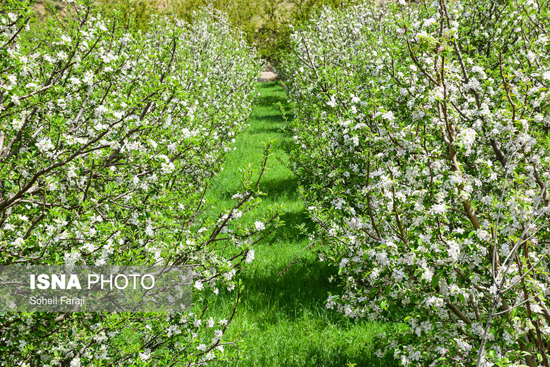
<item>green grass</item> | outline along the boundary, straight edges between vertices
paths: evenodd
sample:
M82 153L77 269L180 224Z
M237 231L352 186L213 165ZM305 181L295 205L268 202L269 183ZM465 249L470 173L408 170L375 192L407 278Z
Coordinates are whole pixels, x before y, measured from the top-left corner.
M326 263L318 261L314 249L304 251L297 262L281 277L279 273L288 266L309 243L295 226L304 223L311 228L312 224L304 211L304 205L297 193L297 179L288 167L288 157L286 152L293 143L293 138L282 130L286 125L276 103L282 103L288 111L285 90L276 83L263 83L258 86L260 95L249 121L250 126L237 140L237 149L228 154L223 171L214 180L209 199L214 202L215 211L231 207L230 195L238 189L240 181L238 169L250 163L258 167L262 157L263 142L274 140L273 151L268 164L269 168L260 187L265 193L259 215L267 213L266 207L271 204L285 205L280 217L286 222L268 240L255 246L256 259L238 275L245 285L242 302L228 331L229 339L237 339L246 334L233 351L236 355L231 363L223 362L223 366L344 366L350 362L360 366L393 366L393 360L379 360L373 353L372 338L380 332L389 331L388 327L363 321L351 321L331 310L327 310L324 304L329 291L338 292L338 288L327 279L338 270ZM226 317L234 301L221 295L211 305L210 314Z

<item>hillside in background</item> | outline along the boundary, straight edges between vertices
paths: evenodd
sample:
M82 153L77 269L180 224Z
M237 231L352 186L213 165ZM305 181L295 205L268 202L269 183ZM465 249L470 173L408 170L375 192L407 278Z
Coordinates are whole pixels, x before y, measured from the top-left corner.
M190 21L194 12L203 7L212 7L227 14L228 19L235 28L242 31L250 45L257 49L261 57L274 65L278 64L283 54L289 50L290 25L296 25L301 22L307 21L314 13L323 7L340 8L355 4L358 0L96 0L97 4L102 7L107 15L117 8L121 10L125 19L132 20L133 27L139 29L146 29L152 16L156 14L160 14ZM60 0L35 0L34 7L41 20L48 14L66 15L66 4Z
M48 9L53 9L56 11L64 13L64 8L65 10L66 5L63 1L59 0L35 0L33 4L33 6L40 18L43 19L46 15L48 11Z

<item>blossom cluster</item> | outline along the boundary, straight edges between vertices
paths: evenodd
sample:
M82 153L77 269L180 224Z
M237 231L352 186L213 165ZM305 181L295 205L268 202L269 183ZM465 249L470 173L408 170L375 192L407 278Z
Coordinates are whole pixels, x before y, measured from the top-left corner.
M406 324L398 334L381 336L379 355L392 354L403 365L458 366L549 366L550 312L547 305L549 293L550 209L548 182L550 175L550 57L548 4L532 0L508 1L417 1L384 2L379 5L361 5L345 11L325 10L308 25L296 29L292 37L294 51L283 67L296 119L289 123L296 144L291 156L313 219L318 223L317 232L328 244L320 256L339 267L340 293L329 297L326 306L350 317Z
M192 24L160 18L152 20L147 32L131 32L123 19L102 17L91 1L70 1L65 18L37 28L28 25L33 10L22 2L17 8L0 10L0 257L2 265L132 265L147 264L188 266L194 273L194 308L171 314L90 314L79 312L63 314L24 313L0 315L0 364L9 366L156 365L162 360L198 366L223 355L223 336L231 320L231 312L222 321L208 317L206 296L224 293L240 302L240 287L235 275L242 264L254 261L252 246L277 227L276 214L246 228L240 218L259 204L258 184L246 179L243 191L236 194L234 207L215 218L204 215L206 188L209 180L219 172L226 152L233 149L236 135L244 129L251 110L259 64L255 54L221 14L207 10L197 13Z

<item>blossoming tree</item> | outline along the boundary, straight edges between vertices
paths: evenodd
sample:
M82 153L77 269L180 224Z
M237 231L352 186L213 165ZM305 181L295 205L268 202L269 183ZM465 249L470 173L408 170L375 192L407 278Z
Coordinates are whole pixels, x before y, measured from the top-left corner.
M69 2L68 16L30 33L28 24L33 11L23 2L5 2L0 12L0 264L44 265L165 264L188 266L195 272L195 311L170 314L6 313L0 315L0 364L12 366L69 366L91 365L200 364L223 355L224 333L233 315L217 321L208 316L206 295L229 292L238 304L241 290L234 276L241 264L255 258L251 246L277 227L276 213L248 229L238 219L258 204L258 182L249 171L243 177L243 191L234 194L235 207L212 220L201 216L208 180L218 172L225 153L232 148L235 136L244 129L254 96L254 83L259 69L256 56L219 13L198 13L192 25L160 19L154 20L147 33L130 33L117 18L103 19L97 12L92 1ZM12 3L18 8L5 8Z
M549 103L550 69L548 34L550 27L548 4L536 1L421 1L414 3L388 2L378 6L360 6L346 12L324 11L309 25L296 30L293 36L294 52L285 65L296 118L289 126L295 135L296 148L291 155L312 217L317 221L319 234L331 245L320 256L338 265L342 293L328 297L327 306L349 316L409 324L400 334L385 338L379 353L391 352L404 365L459 366L549 365L550 331L548 255L550 249L548 180L550 176Z

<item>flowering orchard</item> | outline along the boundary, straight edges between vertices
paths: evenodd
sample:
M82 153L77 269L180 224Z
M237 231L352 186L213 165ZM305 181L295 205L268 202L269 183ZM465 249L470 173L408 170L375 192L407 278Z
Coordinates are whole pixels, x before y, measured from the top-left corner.
M414 2L386 2L378 7L360 6L344 12L324 11L308 25L295 30L292 40L294 51L284 65L296 119L289 123L297 146L291 155L312 217L318 224L318 233L330 244L320 258L338 265L342 294L329 296L326 306L350 317L408 324L399 335L381 336L379 355L390 353L404 365L457 366L549 366L550 338L549 286L550 216L548 186L550 175L549 99L550 73L550 13L546 1L424 1Z
M168 314L13 313L0 315L0 364L6 366L157 365L162 362L196 366L223 355L224 334L235 311L218 320L208 316L206 294L231 293L236 306L240 298L240 287L234 276L239 267L254 260L252 246L278 226L277 213L246 228L239 218L259 205L258 179L253 181L251 171L243 171L243 190L234 194L235 207L211 220L202 216L207 180L218 172L225 153L232 148L235 136L244 129L254 96L254 84L259 67L255 55L221 15L209 12L197 13L192 25L156 18L146 33L130 33L117 18L102 19L91 1L79 2L68 2L70 16L34 31L28 29L32 10L21 2L11 2L18 7L0 11L0 255L2 264L60 264L73 265L132 264L184 265L194 270L194 309ZM264 159L259 177L265 168Z

